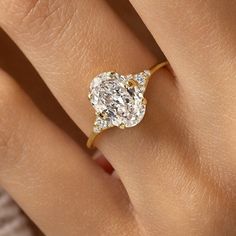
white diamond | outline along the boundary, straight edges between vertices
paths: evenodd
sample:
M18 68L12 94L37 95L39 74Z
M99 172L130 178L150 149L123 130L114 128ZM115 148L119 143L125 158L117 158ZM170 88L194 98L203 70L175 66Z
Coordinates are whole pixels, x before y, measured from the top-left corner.
M134 78L136 79L134 80L138 80L136 81L142 85L146 84L145 83L145 76L144 78L143 74L139 73L141 74L137 74Z
M95 121L96 132L99 126L100 131L108 127L116 126L120 126L131 127L137 125L142 119L145 113L146 106L143 102L143 90L141 85L129 87L127 83L130 77L120 75L114 72L105 72L95 77L91 83L90 88L90 93L89 95L91 103L95 109L97 114L100 114L100 117Z
M150 71L146 70L145 71L135 75L134 77L140 84L144 84L147 80L149 76L150 78Z
M103 118L100 116L98 116L95 121L94 124L94 132L97 133L98 133L107 128L111 126L111 124L107 118Z
M102 129L98 126L94 125L93 130L94 133L100 133Z

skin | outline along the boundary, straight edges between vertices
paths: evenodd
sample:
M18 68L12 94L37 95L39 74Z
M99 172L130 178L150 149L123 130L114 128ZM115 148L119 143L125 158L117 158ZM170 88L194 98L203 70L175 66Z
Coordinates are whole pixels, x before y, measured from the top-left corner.
M146 95L148 102L147 114L140 125L132 129L121 130L117 129L108 130L96 141L96 145L115 169L120 179L115 178L103 171L68 133L45 115L18 84L2 70L0 90L0 156L1 160L0 173L0 183L14 198L29 216L46 235L221 235L236 235L236 229L236 81L236 27L236 2L232 0L226 1L204 1L170 0L165 1L155 0L144 1L132 0L130 2L144 22L170 63L173 73L166 67L155 74L150 82ZM140 71L161 60L161 54L155 55L150 49L121 19L111 8L111 1L93 0L89 1L33 0L1 0L0 5L0 24L24 53L36 69L58 102L80 130L89 136L94 118L94 112L87 99L88 87L92 77L100 72L115 69L123 74Z

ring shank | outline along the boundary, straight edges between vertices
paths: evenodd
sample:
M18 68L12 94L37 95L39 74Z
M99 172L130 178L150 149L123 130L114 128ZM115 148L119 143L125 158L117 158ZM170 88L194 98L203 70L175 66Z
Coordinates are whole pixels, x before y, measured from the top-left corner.
M86 145L88 148L92 148L93 147L93 143L95 139L98 135L99 133L92 132L89 137L87 141Z
M161 63L155 65L149 69L151 75L149 76L151 76L156 72L163 67L167 66L169 63L168 61L165 61Z

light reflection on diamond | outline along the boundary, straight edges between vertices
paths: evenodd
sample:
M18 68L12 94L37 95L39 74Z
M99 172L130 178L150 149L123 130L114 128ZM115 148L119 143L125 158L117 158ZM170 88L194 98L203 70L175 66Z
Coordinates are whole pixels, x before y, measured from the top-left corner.
M136 75L130 75L126 76L120 75L115 72L104 72L94 78L90 85L90 93L89 95L90 101L95 110L97 114L103 114L97 117L94 126L94 132L98 133L102 130L114 126L118 127L123 125L126 127L132 127L136 125L143 119L145 112L146 108L146 104L143 103L143 94L145 90L146 83L146 79L150 76L147 72L142 72ZM138 86L129 87L128 82L131 78L138 82Z

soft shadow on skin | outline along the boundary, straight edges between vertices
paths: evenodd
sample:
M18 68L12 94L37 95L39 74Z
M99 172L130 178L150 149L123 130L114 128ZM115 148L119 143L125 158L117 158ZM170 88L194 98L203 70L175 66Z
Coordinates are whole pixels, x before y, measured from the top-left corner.
M8 36L0 27L0 67L13 77L23 89L31 98L38 108L50 119L70 136L78 143L84 148L85 148L86 137L82 132L70 118L63 109L49 90L30 62L29 62L25 56Z
M0 27L0 68L1 68L14 78L17 82L30 97L37 107L50 119L63 130L83 148L88 152L92 152L87 149L85 144L87 139L80 129L76 125L68 116L54 97L49 90L30 62L29 62L25 56L8 36ZM31 222L29 222L30 226L36 236L43 236L39 229Z
M165 57L161 50L155 41L153 37L133 7L128 0L118 0L120 1L114 0L106 0L106 1L113 10L119 17L128 27L132 32L146 47L157 59L158 62L166 60L165 59Z

